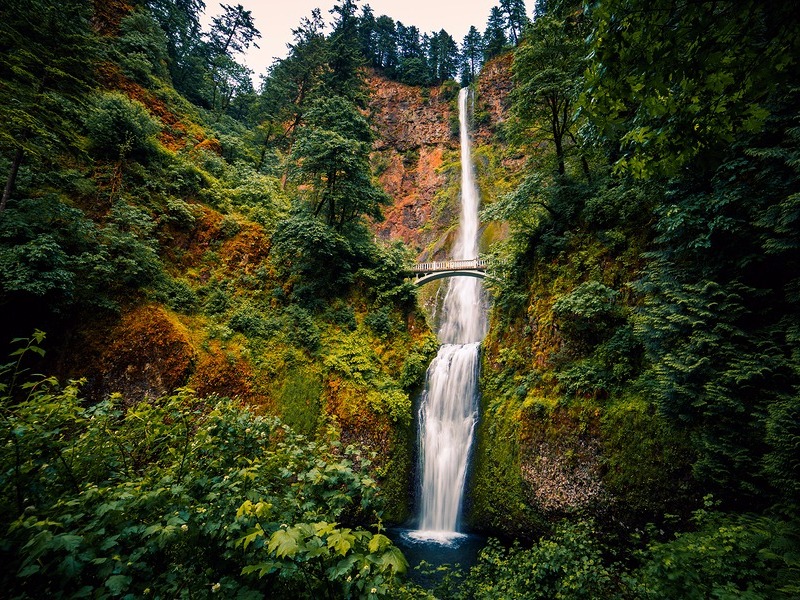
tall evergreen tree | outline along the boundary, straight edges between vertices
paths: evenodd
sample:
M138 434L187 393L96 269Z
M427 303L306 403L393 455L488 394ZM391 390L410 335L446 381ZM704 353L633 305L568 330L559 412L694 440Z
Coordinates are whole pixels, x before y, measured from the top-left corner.
M461 54L463 63L462 72L462 82L469 83L473 81L477 73L481 63L483 54L483 41L480 32L472 25L463 41Z
M375 49L375 36L376 20L372 8L368 5L364 5L358 18L357 31L359 46L361 52L367 61L374 66L376 62Z
M574 146L575 104L583 84L582 76L585 69L582 53L586 28L581 22L570 19L560 19L555 15L549 14L533 22L530 36L518 48L514 58L513 72L516 83L514 110L521 122L534 131L545 131L555 150L558 174L564 175L566 167L567 142L572 141ZM588 177L588 165L583 161L584 170Z
M262 36L255 27L251 11L245 10L242 5L233 6L222 4L223 13L213 18L209 36L209 49L211 57L211 72L212 90L211 107L219 112L224 112L235 92L250 75L249 71L235 60L235 56L247 50L251 45L258 47L254 40Z
M299 26L292 30L293 40L288 46L290 51L287 57L274 63L263 83L260 97L261 129L265 134L263 139L262 156L269 144L290 145L296 131L302 122L311 101L318 95L323 75L327 68L327 41L324 35L324 23L319 9L314 9L310 17L303 18Z
M456 76L460 65L458 47L451 35L443 29L438 32L431 35L428 52L430 72L434 83L441 83Z
M341 232L348 224L358 221L364 216L376 219L381 218L381 206L388 202L388 195L372 183L369 159L373 134L370 125L352 102L341 96L318 99L309 110L305 124L299 133L292 155L295 167L293 172L297 182L307 186L310 205L314 215L324 220L327 225Z
M491 10L485 31L483 35L484 51L484 59L487 60L499 54L505 50L508 42L505 32L505 21L501 8L495 5Z
M382 15L376 19L374 49L375 47L375 66L385 70L387 75L393 76L398 61L397 50L397 36L394 20L386 15Z
M207 53L206 45L202 38L202 30L199 18L205 8L205 2L201 0L147 0L143 3L150 11L166 35L170 74L174 86L192 101L199 102L202 95L200 91L203 87L202 79L206 69Z
M364 96L366 84L360 68L364 65L365 59L359 48L358 33L357 0L342 0L339 4L334 5L330 12L334 15L333 30L329 37L327 62L329 67L322 79L328 95L341 95L362 106L366 105Z
M91 7L87 2L80 0L7 0L0 19L0 141L0 149L10 162L0 203L0 212L4 209L13 192L20 167L27 156L49 160L63 150L77 151L80 146L76 129L77 114L89 91L97 49L97 42L90 25Z
M529 21L526 12L524 0L500 0L500 6L505 18L505 23L510 35L512 41L514 45L518 44L523 31Z

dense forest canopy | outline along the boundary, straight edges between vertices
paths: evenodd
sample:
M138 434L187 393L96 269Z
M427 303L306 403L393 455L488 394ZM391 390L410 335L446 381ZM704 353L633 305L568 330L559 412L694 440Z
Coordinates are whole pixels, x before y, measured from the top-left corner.
M258 24L243 6L221 4L204 31L202 0L5 0L0 7L0 334L11 357L0 366L0 558L8 597L185 597L710 598L786 599L800 596L798 499L800 489L800 15L791 2L646 0L502 0L459 41L444 30L425 33L354 0L340 0L327 15L316 9L293 28L288 55L262 74L251 74L241 59L260 39ZM420 105L453 112L455 79L475 93L472 114L485 229L504 233L483 249L491 264L492 323L482 351L481 416L465 515L473 529L492 537L471 570L447 570L426 590L407 578L407 561L383 528L407 519L413 499L413 405L436 345L406 271L421 249L379 241L372 230L395 200L383 188L371 87L376 80L418 96ZM502 96L486 82L506 72L511 92ZM398 161L422 170L417 146ZM449 177L449 154L432 170Z

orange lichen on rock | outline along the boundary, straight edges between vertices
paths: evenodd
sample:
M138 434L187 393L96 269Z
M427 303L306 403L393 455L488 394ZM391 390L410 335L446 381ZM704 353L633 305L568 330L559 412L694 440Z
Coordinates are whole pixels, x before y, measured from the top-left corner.
M68 377L87 377L86 391L90 398L99 400L115 392L121 393L126 401L133 402L162 396L185 384L192 370L196 356L186 329L174 316L162 307L154 304L145 304L125 312L118 321L101 325L95 324L75 336L74 342L66 350L68 357L62 366Z
M224 242L221 247L220 252L227 267L239 272L250 273L266 259L270 250L270 242L261 226L253 223L242 223L240 232L234 237Z
M222 155L222 147L219 141L215 138L206 138L194 146L192 151L199 150L205 150L210 151L218 155Z
M236 352L229 349L224 349L217 343L212 343L208 351L202 354L198 361L196 369L190 380L190 386L197 392L200 397L216 396L232 398L238 398L247 403L264 404L266 399L253 392L253 374L250 364Z
M401 155L393 151L388 151L387 167L379 178L381 185L394 200L393 204L384 210L385 220L375 226L377 234L383 239L400 240L414 247L423 248L433 240L436 234L434 229L426 226L430 219L433 199L437 191L445 184L446 178L439 170L442 164L445 150L444 146L425 146L419 149L418 158L411 164Z
M192 133L190 134L188 125L179 115L169 109L166 103L142 86L123 74L119 66L111 62L106 61L99 64L97 68L99 80L106 88L123 92L131 98L143 104L149 112L160 120L164 127L159 134L159 141L168 149L175 151L185 147L190 136L202 145L206 141L205 137L196 125L192 126ZM215 140L208 140L208 146L212 148L219 147L219 142Z
M351 444L357 444L377 454L376 462L382 464L381 458L386 458L391 448L391 440L393 428L388 417L374 412L370 407L363 402L363 391L346 381L336 378L330 378L326 384L324 393L326 413L339 425L342 443L346 445Z
M484 65L477 81L477 92L478 106L489 113L489 119L487 123L482 123L473 134L476 143L491 143L494 135L493 130L507 119L510 102L510 94L514 86L512 74L513 52L508 52L489 61Z

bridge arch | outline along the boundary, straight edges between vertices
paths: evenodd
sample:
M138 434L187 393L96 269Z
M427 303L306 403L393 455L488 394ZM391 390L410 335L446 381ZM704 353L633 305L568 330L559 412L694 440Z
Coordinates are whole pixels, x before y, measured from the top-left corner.
M486 278L487 260L477 259L463 259L440 261L418 263L412 267L411 271L416 277L414 284L418 287L435 280L450 277L464 276L482 279Z
M482 271L472 270L448 270L429 273L414 280L414 285L418 287L439 279L451 277L465 276L486 279L486 273Z

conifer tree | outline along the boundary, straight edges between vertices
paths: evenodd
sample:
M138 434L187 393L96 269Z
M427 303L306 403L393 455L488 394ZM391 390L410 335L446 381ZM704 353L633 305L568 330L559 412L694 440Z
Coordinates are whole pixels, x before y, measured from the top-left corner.
M307 114L306 122L299 133L292 155L295 165L293 173L296 181L309 187L309 200L314 216L322 218L327 225L340 232L349 224L358 221L364 216L376 219L381 219L380 207L388 201L387 195L371 181L369 158L373 134L369 124L351 101L342 96L334 96L316 100Z
M251 11L245 10L242 5L233 6L221 4L224 13L213 18L208 45L211 56L211 70L212 90L211 107L220 112L224 112L237 88L243 85L244 79L249 79L250 72L233 58L248 49L252 45L258 47L254 40L262 36L255 27Z
M393 76L398 61L397 50L397 37L394 20L386 15L383 15L377 18L375 28L375 41L374 43L375 65L385 71L388 76Z
M166 36L169 61L168 65L173 84L176 88L193 101L197 101L202 97L197 92L203 88L202 78L204 74L207 57L206 43L202 40L202 30L199 17L205 9L205 0L147 0L143 3L149 10Z
M364 5L358 20L357 26L359 46L361 52L368 62L374 66L376 62L375 51L375 36L376 20L372 8L368 5Z
M487 60L501 53L506 48L507 42L505 31L505 19L499 6L495 6L491 10L485 31L483 35L484 51L484 59Z
M575 144L574 133L575 106L583 81L584 62L581 53L584 35L581 23L549 14L533 22L530 36L520 45L515 53L513 71L516 84L514 110L521 122L534 131L545 131L555 150L558 174L565 175L566 169L567 142L571 141ZM584 172L588 175L588 165L583 161Z
M60 151L78 151L80 144L77 136L75 113L86 97L93 74L93 63L97 49L96 39L90 27L91 9L88 3L78 0L8 0L0 20L0 120L0 149L10 162L0 203L0 212L4 209L13 192L19 170L26 156L50 160Z
M480 67L482 61L483 51L483 41L480 32L472 25L463 41L461 54L463 63L462 72L462 82L469 83L473 81Z
M510 35L512 41L514 45L518 44L523 31L529 20L526 14L526 10L524 0L500 0L500 6L505 18L505 23Z
M323 76L323 84L327 95L339 95L349 99L361 106L365 106L365 81L360 69L364 64L364 57L360 51L358 37L358 18L356 14L357 0L342 0L339 4L334 5L330 12L334 15L333 30L329 37L327 58L328 70Z

